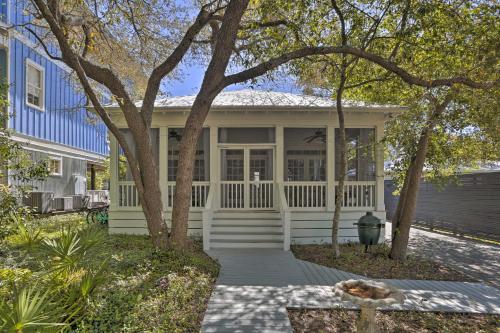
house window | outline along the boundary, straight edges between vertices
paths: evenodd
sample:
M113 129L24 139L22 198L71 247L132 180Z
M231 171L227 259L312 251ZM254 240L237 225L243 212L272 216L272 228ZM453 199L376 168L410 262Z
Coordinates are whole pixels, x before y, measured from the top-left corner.
M286 179L288 181L300 181L304 179L304 160L302 159L298 159L288 158L287 163L288 164L287 171L288 173Z
M284 155L285 159L284 168L285 181L326 181L326 128L284 128Z
M345 180L352 181L371 181L375 180L375 158L374 154L375 150L375 130L372 128L347 128L346 131L347 157L347 172ZM338 180L340 175L340 130L335 128L335 179Z
M28 59L26 62L26 99L27 105L40 110L43 110L44 106L44 71L43 67L39 65Z
M205 128L199 138L195 158L193 174L193 181L209 181L209 150L210 152L209 145L210 141L209 134L209 129ZM168 128L168 181L176 181L180 148L180 142L184 130L180 128Z
M49 172L51 176L62 176L63 172L62 165L62 158L60 157L49 157L48 166Z

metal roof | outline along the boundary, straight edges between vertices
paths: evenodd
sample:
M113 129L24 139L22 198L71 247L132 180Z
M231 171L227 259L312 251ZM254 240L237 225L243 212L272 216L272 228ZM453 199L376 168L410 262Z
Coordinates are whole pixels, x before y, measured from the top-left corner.
M305 95L273 91L247 89L242 90L228 91L221 92L214 100L211 107L213 109L221 108L224 109L238 109L242 108L249 109L317 109L327 109L334 110L336 107L336 102L329 98L310 95ZM154 104L155 108L162 109L189 109L192 105L197 95L190 95L157 99ZM358 101L345 100L343 106L347 109L362 109L368 111L384 111L391 112L404 109L404 107L396 105L387 105L375 104ZM142 100L135 104L140 107L142 104ZM119 105L115 104L110 107L116 107Z

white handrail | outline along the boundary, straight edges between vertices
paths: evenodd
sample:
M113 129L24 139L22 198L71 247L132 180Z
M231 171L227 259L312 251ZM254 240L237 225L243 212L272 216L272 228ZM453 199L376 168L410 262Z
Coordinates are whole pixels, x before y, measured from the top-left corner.
M282 223L284 240L283 243L283 248L286 252L290 250L290 243L291 235L290 231L291 225L291 213L285 196L284 185L280 182L278 185L278 196L279 200L278 201Z
M202 216L203 238L203 249L206 251L210 250L210 239L211 227L213 216L213 204L216 188L215 183L210 183L209 193L207 198L206 203L202 212Z

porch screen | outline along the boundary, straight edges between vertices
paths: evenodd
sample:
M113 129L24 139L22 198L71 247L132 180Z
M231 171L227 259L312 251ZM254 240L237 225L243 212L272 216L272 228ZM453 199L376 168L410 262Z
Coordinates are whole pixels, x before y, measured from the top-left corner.
M193 181L209 181L210 167L209 169L210 161L210 148L209 128L204 128L202 133L199 138L197 146L194 170ZM175 181L178 167L178 163L180 144L183 132L183 128L168 128L168 181Z
M325 170L326 162L326 130L323 128L284 128L284 175L285 181L326 181L326 176Z
M219 139L219 143L249 144L250 143L275 143L275 128L219 128L219 132L218 135Z
M374 156L375 146L375 130L372 128L348 128L346 131L347 153L347 171L346 180L357 181L371 181L375 180L375 160ZM340 130L335 128L335 179L338 180L340 173L340 167L339 140Z
M123 150L120 146L119 151L118 176L120 181L133 181L133 179L126 159ZM150 133L152 142L154 158L156 162L157 168L159 164L159 128L151 128ZM133 151L135 156L137 155L135 150L136 146L131 133L129 129L120 129L124 136L126 141L129 146Z

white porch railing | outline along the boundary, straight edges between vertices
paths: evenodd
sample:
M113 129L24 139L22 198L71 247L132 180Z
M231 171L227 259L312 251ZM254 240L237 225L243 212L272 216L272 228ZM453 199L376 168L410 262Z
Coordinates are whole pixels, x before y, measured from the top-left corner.
M282 223L283 233L283 248L286 252L290 250L291 226L291 213L287 201L285 194L284 186L281 182L278 185L278 202L280 213Z
M118 206L123 208L128 207L136 207L140 205L139 198L134 181L118 181Z
M87 205L89 208L92 207L105 203L105 204L109 204L109 191L107 190L87 190L85 195L89 198L88 201Z
M206 251L210 250L210 240L211 226L213 218L213 205L215 194L214 194L216 186L211 186L209 190L208 196L206 200L206 203L202 212L202 217L203 239L203 249Z
M347 208L371 208L375 207L376 187L376 181L346 181L344 184L343 196L342 201L342 207ZM338 186L338 181L335 184L335 193Z
M210 187L210 182L193 182L192 187L192 196L190 208L201 208L205 207L209 193ZM173 203L175 191L175 182L169 182L167 186L167 208L173 208Z
M325 208L327 201L327 182L284 182L284 194L289 208L300 209L310 209ZM342 203L342 208L371 208L375 207L376 185L376 181L346 181L344 184L344 193ZM339 183L335 182L335 191Z
M245 201L245 182L241 181L221 181L220 184L220 208L240 209L245 207L244 203Z
M249 182L249 202L250 208L263 209L269 209L274 207L274 181L260 181L256 182Z
M263 181L246 183L242 181L220 181L220 187L212 184L213 188L220 188L219 198L221 209L242 209L246 207L253 209L270 209L274 207L275 186L273 181ZM288 208L299 209L310 209L325 208L327 200L327 182L286 182L281 184L283 188L278 190L279 194L277 202L279 205L282 198L286 201ZM376 201L376 181L345 181L342 202L342 208L358 208L371 209L375 207ZM119 181L118 186L118 206L123 208L140 206L137 190L133 181ZM202 208L206 207L211 185L210 182L193 182L191 208ZM169 182L167 188L167 208L172 208L175 189L175 182ZM249 186L249 190L245 191L245 185ZM335 190L339 184L335 181ZM214 202L210 205L213 209ZM244 205L247 198L248 203Z
M130 207L136 207L140 206L139 198L134 181L118 181L118 206L123 208ZM209 193L210 186L210 182L193 182L192 189L192 193L191 208L201 208L205 207ZM175 191L175 182L169 182L167 186L167 208L171 208L173 205L173 199Z
M327 182L284 182L284 193L287 203L290 208L322 208L326 206L326 194Z

